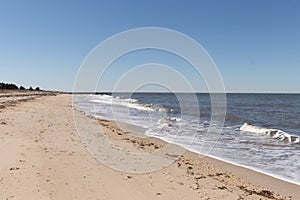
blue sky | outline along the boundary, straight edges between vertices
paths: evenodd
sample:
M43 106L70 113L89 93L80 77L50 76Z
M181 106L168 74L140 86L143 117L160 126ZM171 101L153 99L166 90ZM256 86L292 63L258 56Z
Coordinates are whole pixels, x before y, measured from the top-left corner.
M0 0L0 81L11 82L28 87L34 87L39 86L43 89L49 89L71 91L76 73L84 59L93 48L101 42L114 34L134 28L143 27L162 27L172 29L183 33L193 38L205 48L217 65L223 78L227 92L300 92L300 2L296 0L263 0L233 1L211 0L207 1L195 0L174 1L168 0L141 0L73 1L69 0L57 1L30 1Z

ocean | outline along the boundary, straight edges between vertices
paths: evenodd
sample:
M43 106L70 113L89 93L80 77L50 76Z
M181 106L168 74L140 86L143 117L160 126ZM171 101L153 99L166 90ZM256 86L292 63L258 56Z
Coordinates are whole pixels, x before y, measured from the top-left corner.
M74 106L78 109L85 111L87 114L106 119L119 121L141 127L144 131L145 135L156 137L171 143L177 144L189 150L261 172L300 185L300 95L296 94L226 94L226 115L220 114L219 119L225 118L225 122L222 131L215 133L208 133L208 129L216 123L212 118L211 106L211 98L209 94L196 93L196 98L197 102L191 100L194 94L149 93L143 93L123 94L120 93L116 94L101 94L75 95L74 102Z

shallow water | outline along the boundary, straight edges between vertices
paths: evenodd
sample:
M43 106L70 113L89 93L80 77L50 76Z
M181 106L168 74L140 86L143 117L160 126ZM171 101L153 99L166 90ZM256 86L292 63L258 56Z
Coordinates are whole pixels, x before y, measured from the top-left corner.
M215 157L230 162L263 172L276 177L295 183L300 184L300 146L299 142L300 132L300 95L294 94L227 94L226 116L220 112L223 108L215 106L216 112L212 114L211 109L212 108L210 95L206 94L197 94L195 99L193 94L178 94L178 95L162 93L137 93L133 94L93 95L78 95L75 99L75 105L89 114L109 119L123 122L143 127L146 135L157 137L169 142L178 144L190 150ZM208 132L209 128L217 127L219 118L220 119L225 116L225 122L221 132L215 131ZM276 138L274 134L270 132L276 130L284 136ZM252 124L241 130L240 128L246 123ZM210 121L213 114L216 117L217 121ZM256 125L254 129L252 125Z

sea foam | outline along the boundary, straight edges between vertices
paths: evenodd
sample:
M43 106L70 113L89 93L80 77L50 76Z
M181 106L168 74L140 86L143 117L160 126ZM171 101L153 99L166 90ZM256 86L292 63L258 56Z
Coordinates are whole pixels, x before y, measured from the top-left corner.
M270 129L257 126L251 125L247 123L244 123L240 128L241 131L249 132L254 133L266 135L272 136L270 137L278 139L285 141L287 141L291 143L296 143L300 144L300 138L297 136L289 134L278 129Z

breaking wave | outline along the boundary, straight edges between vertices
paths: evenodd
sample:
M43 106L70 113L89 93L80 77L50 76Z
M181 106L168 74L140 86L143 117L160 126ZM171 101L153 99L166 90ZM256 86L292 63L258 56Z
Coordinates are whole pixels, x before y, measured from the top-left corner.
M91 102L102 104L105 104L115 106L119 106L126 107L130 108L144 111L157 112L170 112L173 110L171 109L167 109L159 105L149 104L142 104L138 103L138 99L128 98L127 99L116 96L117 97L106 95L98 95L100 96L95 96L95 97Z
M257 126L251 125L247 123L244 123L240 128L241 131L243 131L247 132L260 134L272 136L270 137L275 138L283 141L287 141L287 142L300 144L300 138L297 136L289 134L278 129L272 129L264 128Z

